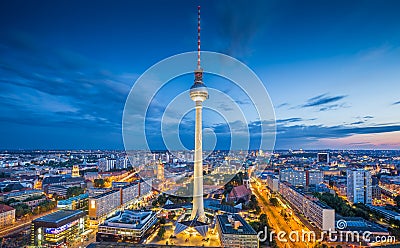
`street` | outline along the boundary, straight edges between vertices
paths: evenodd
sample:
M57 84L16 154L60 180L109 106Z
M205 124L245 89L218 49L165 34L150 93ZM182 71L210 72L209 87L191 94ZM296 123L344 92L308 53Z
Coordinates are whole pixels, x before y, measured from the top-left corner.
M287 240L287 242L279 241L277 237L274 238L277 243L278 247L302 247L306 248L313 247L313 243L301 241L302 230L309 231L309 230L304 224L299 221L296 221L296 217L290 217L286 220L280 213L284 208L279 205L275 207L270 204L266 196L269 192L267 188L261 183L253 182L251 185L251 189L256 196L258 200L262 212L266 214L269 223L271 227L275 232L275 234L279 233L281 230L287 234L283 238ZM299 234L300 242L294 242L289 239L289 234L293 231L297 231Z

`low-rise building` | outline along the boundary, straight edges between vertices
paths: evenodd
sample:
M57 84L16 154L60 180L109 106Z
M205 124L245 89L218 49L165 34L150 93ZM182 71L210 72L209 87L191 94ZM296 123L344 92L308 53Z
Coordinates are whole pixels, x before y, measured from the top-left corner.
M16 201L23 201L28 198L34 197L38 197L43 195L43 191L34 189L24 189L22 190L9 192L0 194L0 201L6 202L7 201L13 199Z
M119 212L114 216L106 220L103 224L99 225L97 234L96 239L98 241L116 241L121 240L127 242L131 242L138 243L142 240L148 237L148 235L154 232L156 228L157 216L155 212L149 211L127 210Z
M259 241L257 236L257 232L238 214L224 214L222 215L217 215L216 227L218 232L218 234L222 247L247 248L259 248Z
M227 200L229 202L236 202L240 201L247 202L249 201L252 194L251 190L249 189L244 185L242 185L234 187L228 195Z
M72 197L65 200L61 200L57 202L57 208L61 210L61 209L68 210L75 210L85 208L87 205L88 207L88 197L89 197L88 193L87 193Z
M385 219L390 220L400 220L400 213L383 208L385 207L375 206L374 206L370 204L365 205L372 210L375 211L384 216Z
M0 228L6 226L13 224L15 221L15 209L7 205L1 204L0 205Z

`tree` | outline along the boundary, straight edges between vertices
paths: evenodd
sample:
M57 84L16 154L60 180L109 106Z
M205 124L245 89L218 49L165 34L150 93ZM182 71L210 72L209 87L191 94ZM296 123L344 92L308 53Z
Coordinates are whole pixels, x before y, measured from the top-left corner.
M161 226L157 234L157 235L159 239L163 239L164 235L166 231L164 226Z
M163 216L161 219L160 217L160 224L163 224L161 225L166 224L166 220Z
M100 188L104 187L105 183L104 179L94 179L94 186L98 188Z
M80 187L76 186L72 187L71 187L67 189L67 196L68 198L76 196L84 193L84 189Z
M15 206L15 214L17 218L18 216L18 218L27 215L25 214L30 214L32 213L30 207L28 205L24 204L19 204Z
M398 208L399 207L400 209L400 195L399 195L395 197L394 200Z
M277 198L273 197L272 197L268 200L270 200L270 203L274 206L278 206L278 202Z

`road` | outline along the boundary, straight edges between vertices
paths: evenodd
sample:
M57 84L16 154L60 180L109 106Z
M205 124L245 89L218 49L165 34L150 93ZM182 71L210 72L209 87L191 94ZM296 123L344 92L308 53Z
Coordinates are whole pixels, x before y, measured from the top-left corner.
M32 220L54 212L58 210L56 209L54 209L38 215L32 216L31 216L26 220L20 220L15 222L12 226L8 226L0 230L0 237L3 237L18 232L26 227L31 225Z
M283 238L287 240L287 242L281 241L275 236L275 240L277 243L278 247L308 248L315 246L309 242L301 242L302 230L307 231L310 230L299 221L298 223L293 217L290 217L286 220L280 213L284 208L280 206L275 207L270 204L269 203L266 196L267 195L267 191L266 187L259 183L254 183L254 181L251 185L251 189L258 199L258 201L263 213L267 214L269 224L276 234L281 231L285 232L287 234ZM299 242L289 240L289 234L294 231L298 231L299 238ZM296 239L294 235L292 237Z

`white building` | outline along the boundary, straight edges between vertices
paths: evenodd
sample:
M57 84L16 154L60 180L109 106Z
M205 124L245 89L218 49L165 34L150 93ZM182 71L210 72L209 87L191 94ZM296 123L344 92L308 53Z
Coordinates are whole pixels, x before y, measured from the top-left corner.
M267 178L267 185L269 189L273 192L277 192L279 188L279 180L276 176L272 175L269 175Z
M352 169L347 171L347 197L350 203L355 203L372 204L372 180L370 172L366 170L362 169Z
M284 169L279 171L279 181L282 182L287 182L295 186L306 186L306 171L295 170L291 169Z
M306 185L317 185L321 183L323 183L324 177L323 172L318 170L307 170L306 173Z
M102 158L98 160L98 167L99 171L103 172L112 170L116 168L116 159L112 158Z
M157 213L150 211L125 210L108 219L101 225L99 225L98 229L97 238L102 241L116 241L120 239L136 243L141 241L145 236L156 231L155 229L157 221Z
M280 183L279 189L279 193L289 202L291 206L301 213L312 222L320 229L325 231L330 229L333 230L335 229L335 210L326 205L322 203L317 199L307 195L301 192L291 185L287 183Z

